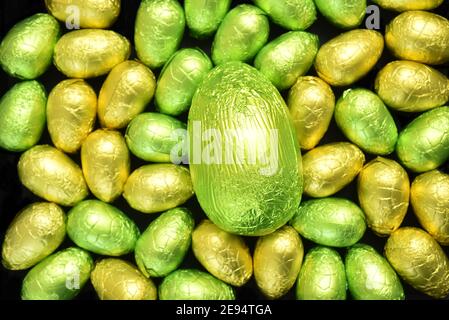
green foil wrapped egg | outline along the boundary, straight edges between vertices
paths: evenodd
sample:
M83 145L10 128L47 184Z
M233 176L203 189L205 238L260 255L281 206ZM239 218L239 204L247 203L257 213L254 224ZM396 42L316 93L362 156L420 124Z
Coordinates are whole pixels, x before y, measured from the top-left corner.
M449 99L449 80L445 75L434 69L423 64L411 61L395 61L386 65L378 74L375 81L375 90L383 101L392 109L403 112L420 112L444 105Z
M320 13L329 21L336 26L345 29L349 29L354 28L358 26L362 23L365 16L366 8L367 7L366 0L354 0L350 1L346 0L315 0L315 4Z
M386 28L385 35L385 41L387 46L394 55L399 58L405 60L410 60L433 65L443 64L449 62L449 20L439 15L424 11L409 11L401 14L394 18Z
M378 235L383 236L387 236L400 227L409 206L410 184L407 172L395 160L378 157L366 165L359 174L357 188L359 203L365 214L368 226Z
M46 7L51 14L59 20L73 26L84 28L96 28L105 29L111 27L118 17L120 12L121 0L45 0Z
M159 296L160 300L235 300L235 294L232 287L214 277L208 273L193 269L181 269L173 272L165 278L159 288Z
M54 63L58 70L68 77L75 78L88 78L97 77L106 74L113 68L120 63L128 59L131 50L129 41L123 36L111 30L89 29L70 31L60 38L55 47L54 56Z
M85 284L89 279L92 270L94 265L92 258L86 251L75 247L71 247L53 254L42 261L30 270L25 277L23 281L21 295L23 300L70 300L76 297Z
M81 152L81 161L83 173L87 184L92 193L99 199L106 202L111 202L121 195L130 171L130 161L129 152L125 140L120 132L100 129L90 134L85 140L82 145Z
M317 77L309 76L299 77L296 82L290 90L288 94L287 104L296 129L297 138L301 148L305 150L309 150L315 147L324 136L328 129L334 113L335 101L335 97L331 88L326 82Z
M321 46L317 54L315 62L315 68L320 78L321 78L331 85L336 86L348 86L359 80L367 74L376 64L380 58L384 47L384 42L382 34L374 30L356 29L344 33L332 39Z
M136 52L138 57L141 61L152 69L159 68L164 65L178 48L181 42L184 33L185 25L185 21L184 10L177 0L142 0L140 4L135 22L135 28L134 39Z
M365 233L366 227L364 213L356 204L349 200L341 198L328 197L328 198L309 200L302 203L290 223L303 237L321 245L336 247L347 247L353 245L359 241Z
M97 97L95 92L89 84L81 79L68 79L60 82L53 88L49 95L47 105L47 125L52 141L57 148L68 153L76 153L80 148L82 143L87 137L93 129L95 121L97 109Z
M365 161L365 157L362 151L356 145L346 142L337 142L323 145L311 150L303 156L304 188L304 193L312 197L326 197L336 193L352 182L361 170Z
M287 1L283 0L282 1L276 0L253 0L254 3L268 14L273 22L288 30L304 30L311 26L316 19L316 8L313 0L291 0Z
M176 207L184 203L193 196L193 188L189 170L183 166L172 164L151 164L142 166L131 173L125 185L123 196L131 207L143 213L153 213L168 210Z
M51 63L55 46L60 36L60 28L59 24L55 18L48 14L38 13L19 22L10 30L3 39L0 45L0 64L4 71L10 75L22 79L34 79L39 77L47 70Z
M173 117L158 113L142 113L134 118L130 123L127 129L125 137L129 150L136 156L146 161L155 162L170 162L174 156L179 156L173 153L176 148L187 135L186 126L184 123Z
M409 169L416 172L423 172L432 170L437 168L449 159L449 135L447 134L449 129L449 107L441 107L426 112L415 119L400 133L396 148L397 155L403 164Z
M18 163L18 173L20 181L25 187L38 196L52 202L65 206L72 206L84 199L88 194L88 189L81 170L75 162L62 152L55 148L47 145L37 145L23 153Z
M58 248L64 239L66 232L66 217L63 210L57 205L53 203L41 202L30 204L19 212L11 223L6 232L4 241L2 247L2 263L4 267L10 270L22 270L31 267L49 255Z
M280 36L269 43L262 48L257 55L254 62L254 66L263 74L280 90L288 89L294 84L298 77L306 74L313 64L316 55L318 51L319 44L319 40L317 36L308 32L296 31L291 31Z
M91 282L101 300L156 300L157 295L157 291L156 287L151 280L143 276L137 268L128 262L119 259L109 258L97 262L91 274Z
M337 124L340 129L348 139L365 151L372 154L383 155L391 154L395 150L395 146L398 138L398 131L394 119L381 99L374 93L366 89L360 88L358 89L349 89L344 92L342 96L337 102L334 115Z
M370 246L363 244L357 244L350 248L346 256L345 262L348 285L351 296L356 300L403 300L405 296L401 283L397 275L386 259L376 252L376 250Z
M252 258L249 249L241 237L227 232L220 229L209 220L204 220L196 227L192 235L192 246L193 252L197 260L204 266L206 270L219 279L231 285L240 287L247 283L251 277L253 272L253 267Z
M225 231L237 234L255 236L269 234L283 225L292 217L302 195L302 171L300 154L293 125L286 105L276 88L256 69L239 62L232 62L217 67L207 75L195 94L189 114L188 127L190 139L190 167L194 189L199 203L211 221Z
M212 59L215 65L223 64L227 62L234 61L249 62L267 42L269 34L269 22L263 11L253 5L243 4L234 8L225 16L216 33L212 46Z
M190 247L193 229L195 224L191 212L185 208L174 208L163 213L149 224L147 228L142 234L137 241L135 249L135 259L139 268L144 275L148 277L163 277L176 270L181 264Z
M298 277L296 289L296 298L299 300L346 300L346 292L347 286L346 282L345 267L339 253L333 249L325 247L315 247L308 252L305 258Z
M101 255L118 256L128 253L134 250L135 245L140 233L137 227L132 220L125 215L121 210L111 205L98 200L87 200L81 202L69 211L67 225L67 233L71 240L80 247L87 250Z
M205 76L212 68L212 62L204 52L199 49L186 48L180 50L173 55L163 68L159 77L155 95L155 103L158 111L167 115L177 116L187 111L190 107L193 96L198 86Z
M22 152L28 149L35 145L40 139L45 127L46 118L45 114L46 110L47 97L44 87L38 82L33 80L18 83L11 88L0 100L0 147L10 151Z
M402 12L402 11L421 10L432 10L436 8L442 4L444 0L371 0L377 4L381 7L385 9L397 11Z
M419 175L413 182L411 188L411 202L413 210L419 221L426 231L430 234L442 245L449 245L449 175L448 175L437 170L435 170Z
M156 80L154 75L150 69L144 65L136 61L126 61L119 64L113 68L104 82L99 94L98 101L98 117L102 126L111 129L119 129L127 126L134 117L143 111L154 95L156 87Z
M296 230L289 226L284 226L268 235L263 236L258 239L254 253L254 274L257 285L264 295L271 299L277 299L285 295L294 285L300 271L304 253L304 249L301 239Z
M449 292L449 261L443 250L433 238L427 233L421 229L410 227L405 227L399 229L392 233L387 242L384 249L386 257L392 266L402 279L417 290L435 298L443 298L447 296Z
M210 0L206 1L202 0L185 0L184 3L186 22L192 36L196 38L205 38L211 36L218 28L221 22L229 10L232 0Z

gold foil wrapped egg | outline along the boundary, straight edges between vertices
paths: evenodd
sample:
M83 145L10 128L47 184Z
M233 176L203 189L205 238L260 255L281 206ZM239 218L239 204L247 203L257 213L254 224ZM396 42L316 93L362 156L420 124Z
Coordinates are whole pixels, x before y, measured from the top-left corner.
M346 86L354 83L366 75L375 65L381 56L384 46L384 42L382 34L376 31L361 29L357 29L343 33L335 38L322 45L318 52L315 62L315 68L320 78L334 86Z
M421 229L410 227L405 227L399 229L392 233L387 242L384 249L386 257L392 266L402 279L415 288L415 289L435 298L443 298L447 296L449 292L449 261L445 254L437 242L427 233Z
M125 261L113 258L108 258L100 261L96 264L91 274L91 281L98 295L101 300L156 300L157 295L157 291L156 287L150 279L142 275L136 267Z
M209 220L205 220L193 231L192 238L192 248L196 258L210 273L219 279L231 285L239 287L245 284L251 278L253 269L252 260L248 247L240 236L229 233L220 229Z
M83 28L101 28L99 29L109 28L116 20L119 15L120 11L121 0L45 0L45 5L50 13L59 20L71 25Z
M257 285L262 292L270 299L276 299L281 297L287 293L293 286L298 276L302 263L304 252L303 245L300 237L296 230L289 226L285 226L268 235L260 237L257 242L254 254L254 274Z
M72 206L84 199L88 194L88 190L81 170L77 164L66 155L57 149L48 145L37 145L23 153L18 164L18 173L21 183L32 192L38 196L55 203L65 206Z
M392 10L400 12L404 11L417 10L431 10L436 8L442 4L444 0L373 0L373 2L377 4L381 7L385 9Z
M360 205L366 216L368 226L378 235L385 236L399 228L406 214L409 205L410 183L407 173L396 161L379 157L370 162L363 168L358 177L358 196Z
M89 135L82 145L81 152L81 160L83 173L90 190L98 199L107 202L111 202L122 194L125 183L128 178L130 170L130 163L129 152L124 139L120 132L99 129Z
M154 95L156 86L156 80L154 75L150 69L144 65L136 61L125 61L114 67L106 79L100 91L98 101L98 114L100 123L104 127L112 129L117 129L125 127L133 118L144 110L146 106L152 99Z
M421 225L442 245L449 245L449 175L448 175L437 170L433 170L420 175L413 181L411 189L411 203L414 211Z
M80 149L82 143L93 129L95 121L97 106L97 98L95 93L91 86L81 79L71 79L62 81L53 88L49 95L47 105L47 125L52 141L57 148L68 153L74 153Z

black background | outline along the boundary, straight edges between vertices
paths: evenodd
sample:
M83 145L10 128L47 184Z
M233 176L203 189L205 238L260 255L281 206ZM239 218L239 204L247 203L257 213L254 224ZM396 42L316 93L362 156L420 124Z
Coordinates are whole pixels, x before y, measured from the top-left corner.
M18 179L16 167L20 154L5 151L0 149L0 241L3 241L5 231L17 212L30 203L42 200L34 195L23 187ZM43 0L0 1L0 38L4 37L8 30L19 21L38 12L47 12ZM10 271L0 266L0 300L15 300L20 299L21 282L27 271ZM112 28L133 41L134 21L140 0L123 0L120 17ZM148 215L140 213L130 208L124 199L120 197L113 204L128 214L137 224L142 232L157 215ZM320 15L318 19L308 31L319 35L322 44L342 32L328 23ZM386 49L378 64L368 75L352 87L358 86L373 90L374 78L378 71L388 62L394 60ZM237 299L265 299L258 290L253 278L245 287L236 289ZM39 80L43 83L48 92L65 77L52 66ZM212 40L199 41L189 37L187 28L181 47L199 47L209 54ZM382 253L386 239L376 236L368 229L361 242L369 244ZM336 141L342 141L346 140L332 120L331 126L321 144ZM0 97L19 80L10 77L4 72L0 70ZM194 197L184 205L191 209L197 222L201 221L205 216ZM96 293L89 281L76 299L84 300L97 299ZM353 182L336 195L357 201L355 184ZM417 115L393 113L400 130ZM191 249L181 267L186 268L196 268L204 270L194 257ZM406 295L406 299L429 299L403 282ZM385 26L397 13L381 10L381 32L384 32ZM410 209L402 225L420 226ZM281 28L271 24L270 40L287 31ZM105 77L88 80L98 94ZM435 12L447 18L449 11L449 4L447 0ZM52 143L46 131L38 144ZM132 170L142 165L141 161L132 156ZM252 251L254 247L256 238L245 238ZM315 245L303 238L306 251ZM282 299L294 299L294 288ZM447 66L441 66L436 68L447 75L449 70ZM60 249L74 244L67 238ZM337 99L344 89L334 89ZM441 168L445 173L449 172L449 167L447 164ZM145 110L154 112L154 107L152 103ZM252 1L233 1L232 6L242 3ZM133 255L129 255L123 258L133 261ZM79 163L79 154L72 157ZM344 256L346 249L340 249L340 253ZM374 156L367 155L367 161L371 160ZM161 279L153 279L157 285ZM313 68L308 74L315 75ZM410 179L415 178L414 174L410 173ZM136 58L134 51L130 59ZM65 28L61 23L62 29L66 32ZM448 255L448 248L444 248ZM185 115L182 119L187 120ZM66 212L70 209L65 207ZM95 260L100 257L94 256ZM396 159L393 154L391 158Z

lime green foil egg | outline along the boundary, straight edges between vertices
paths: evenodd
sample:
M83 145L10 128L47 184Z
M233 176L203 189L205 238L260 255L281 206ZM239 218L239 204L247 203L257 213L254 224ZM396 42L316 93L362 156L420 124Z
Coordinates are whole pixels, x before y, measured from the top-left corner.
M0 45L0 64L7 73L12 76L23 79L34 79L39 77L47 70L51 63L55 46L60 36L60 28L59 24L55 18L48 14L38 13L19 22L9 31L3 39Z
M315 4L320 13L329 21L336 26L345 29L349 29L354 28L358 26L362 23L365 16L366 8L367 7L366 0L354 0L350 1L346 0L315 0Z
M202 0L185 0L184 3L186 22L192 36L196 38L205 38L211 36L218 28L225 15L229 11L232 0L210 0L206 1Z
M243 4L234 8L227 14L217 30L212 46L212 59L215 65L223 64L227 62L234 61L249 62L267 42L269 34L269 22L263 11L253 5Z
M385 9L392 10L400 12L414 10L432 10L436 8L442 4L444 0L373 0L373 2L377 4L381 7Z
M173 272L164 279L158 290L160 300L235 300L235 293L231 286L214 277L208 273L193 269L180 269Z
M168 61L171 56L178 48L181 42L184 32L185 26L185 17L183 9L178 1L174 0L143 0L140 4L135 22L135 28L134 39L136 52L139 59L151 69L160 68Z
M125 215L122 211L111 205L98 200L87 200L81 202L69 211L67 225L67 234L73 242L82 248L98 254L113 256L119 256L133 251L137 240L140 234L139 230L132 220Z
M13 86L0 100L0 147L10 151L20 152L28 149L35 145L40 139L45 127L46 119L46 108L47 98L45 89L38 81L29 81L21 82Z
M21 294L23 300L70 300L76 297L77 295L89 279L92 270L94 266L92 258L86 251L73 247L58 252L46 258L28 272L23 281Z

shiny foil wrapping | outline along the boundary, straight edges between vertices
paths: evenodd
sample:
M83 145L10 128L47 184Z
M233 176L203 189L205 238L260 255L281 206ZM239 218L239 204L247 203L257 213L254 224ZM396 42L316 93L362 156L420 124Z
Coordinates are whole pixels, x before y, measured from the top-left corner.
M337 102L334 115L337 124L340 129L349 140L368 153L380 155L387 155L393 153L398 137L398 131L394 119L381 99L374 93L366 89L359 88L357 89L349 89L344 92L342 96Z
M442 4L444 0L373 0L373 2L377 4L381 7L385 9L397 11L402 12L402 11L421 10L431 10L436 8Z
M311 26L316 19L316 9L313 0L292 0L288 1L270 0L253 0L254 3L260 8L267 13L273 22L288 30L304 30Z
M356 300L402 300L405 298L403 288L397 275L386 259L376 252L376 250L370 246L363 244L357 244L350 248L345 259L346 272L348 285L352 297Z
M320 78L334 86L345 86L350 85L362 78L373 68L381 56L384 46L384 42L382 34L373 30L358 29L346 32L332 39L321 46L316 57L315 64L315 68Z
M449 261L442 249L434 239L427 233L421 229L410 227L403 227L392 233L385 246L385 256L393 267L403 280L415 288L415 289L435 298L443 298L447 296L449 292Z
M205 38L211 36L218 28L225 15L229 11L232 0L210 0L206 1L200 0L185 0L184 5L186 22L192 36L196 38Z
M137 241L135 249L135 260L141 272L148 277L162 277L166 276L177 269L183 261L190 247L192 234L195 225L192 214L187 208L174 208L163 213L154 220L153 220Z
M66 155L57 149L48 145L37 145L23 153L18 164L18 173L20 181L25 187L38 196L50 202L54 202L64 206L72 206L85 198L88 194L88 190L81 170L77 164Z
M91 282L97 293L100 300L156 300L157 295L157 291L156 287L150 279L148 279L141 274L138 269L129 263L120 259L108 258L97 262L91 274Z
M182 156L173 151L178 147L182 140L186 138L186 124L173 117L155 112L153 113L143 113L137 116L130 122L125 135L127 145L130 151L137 157L146 161L155 162L171 162L172 156Z
M145 64L152 69L159 68L165 64L180 45L184 33L185 25L185 20L184 11L178 1L174 0L143 0L140 5L135 22L135 28L134 39L136 52L139 59Z
M379 157L370 162L363 168L358 177L357 193L360 205L365 214L368 226L378 235L383 236L387 236L400 227L409 207L410 183L407 172L396 161Z
M303 259L304 251L303 245L300 237L296 231L290 226L285 226L268 235L259 238L257 242L254 254L254 274L257 285L264 295L271 299L276 299L285 295L294 285L299 273Z
M280 90L288 89L294 84L298 77L306 74L312 66L319 47L319 40L317 36L308 32L296 31L291 31L280 36L269 43L262 48L257 55L254 61L254 66L263 74Z
M19 212L9 226L6 232L2 247L2 263L4 267L10 270L22 270L33 266L49 255L58 248L64 239L66 232L66 218L63 210L57 205L53 203L42 202L38 202L29 205Z
M76 153L80 148L82 143L93 129L95 121L97 108L97 96L91 86L86 82L80 79L71 79L62 81L53 88L48 97L47 110L47 125L52 141L57 148L68 153Z
M38 13L19 22L10 30L3 39L0 45L0 64L4 71L10 75L22 79L35 79L42 75L48 68L51 64L54 47L60 36L60 26L56 19L47 14Z
M298 277L296 289L296 298L299 300L346 300L346 282L345 267L339 253L333 249L325 247L315 247L308 252L305 258Z
M315 4L320 13L330 22L336 26L345 29L349 29L354 28L358 26L362 23L365 16L366 8L367 7L366 0L354 0L350 1L344 0L315 0Z
M395 61L386 65L378 74L375 81L375 90L385 103L392 109L403 112L420 112L429 110L433 108L441 106L449 100L449 80L445 75L434 69L423 64L411 61Z
M298 141L301 149L308 150L316 147L327 131L334 113L335 101L335 97L331 88L326 82L317 77L308 76L298 78L288 94L287 104L295 127Z
M269 22L264 12L255 6L246 4L235 6L225 17L216 32L212 47L211 57L215 65L218 65L233 61L249 62L259 51L263 47L267 41L269 36Z
M449 129L449 107L441 107L426 112L415 119L400 133L396 149L397 154L402 163L409 169L416 172L423 172L435 169L444 163L449 159L449 135L447 134Z
M356 204L349 200L341 198L330 197L326 198L310 200L303 202L290 222L291 226L297 230L303 237L321 245L336 247L347 247L353 245L359 241L365 233L366 227L364 213Z
M124 61L113 68L103 84L98 97L98 117L102 126L111 129L119 129L127 126L134 117L143 111L154 95L156 87L156 80L154 75L151 70L142 64L136 61Z
M411 189L411 202L413 210L420 223L426 231L430 233L441 245L449 245L449 175L446 174L437 170L434 170L420 175L413 181Z
M131 207L143 213L152 213L159 212L171 209L183 204L194 194L189 170L183 166L171 164L152 164L142 166L131 173L125 185L123 196Z
M74 24L79 22L79 27L84 28L94 28L105 29L111 27L119 15L121 4L121 0L45 0L46 7L51 14L59 20L66 23L68 21ZM79 10L75 12L79 13L79 20L73 20L72 22L74 12L72 7L74 6Z
M91 192L99 199L106 202L111 202L122 194L126 180L127 180L130 172L130 158L128 149L124 138L120 132L99 129L89 135L83 143L81 150L81 161L83 173L87 184Z
M187 111L190 107L194 93L203 79L212 68L212 63L209 57L200 49L185 48L180 50L173 55L163 68L159 77L155 95L155 101L157 110L162 113L174 116L177 116Z
M128 59L130 52L130 43L125 37L113 31L96 29L85 29L68 32L60 38L55 47L54 56L53 60L56 68L68 77L75 78L90 78L100 76L106 74L114 67L118 64Z
M302 193L302 174L301 159L293 125L286 105L276 88L256 69L239 62L232 62L217 67L207 75L195 94L189 114L188 127L190 139L190 167L194 189L199 202L209 219L220 228L228 232L243 235L259 236L271 233L286 223L293 215L300 201ZM205 138L207 132L212 132L222 139L213 145L221 156L214 156L210 150L210 140Z
M304 193L312 197L326 197L334 194L342 189L351 182L352 182L361 170L365 161L365 157L362 151L356 145L346 142L338 142L324 145L314 148L303 156L304 186Z
M235 300L235 295L234 290L228 285L220 280L205 272L193 269L180 269L173 272L165 278L159 288L159 299L162 300Z
M46 258L30 270L25 277L23 281L21 294L23 300L71 300L78 294L88 280L94 265L92 258L86 251L75 247L71 247L60 251Z
M443 17L433 13L422 11L409 11L401 14L391 21L385 32L385 41L387 46L396 57L406 60L410 60L433 65L443 64L449 61L449 20Z
M206 270L219 279L231 285L238 287L242 286L249 281L253 272L253 264L251 255L248 247L240 236L234 235L220 229L209 220L204 220L196 227L192 235L192 246L193 252L197 260L204 266Z
M118 256L126 254L134 250L135 245L140 233L135 223L120 210L111 205L98 200L86 200L79 203L69 211L67 225L67 234L74 243L80 247L87 250L101 255Z
M44 87L37 81L29 81L19 82L6 92L4 96L0 99L0 147L10 151L20 152L28 149L38 143L44 130L46 121L45 114L47 99L46 93Z

